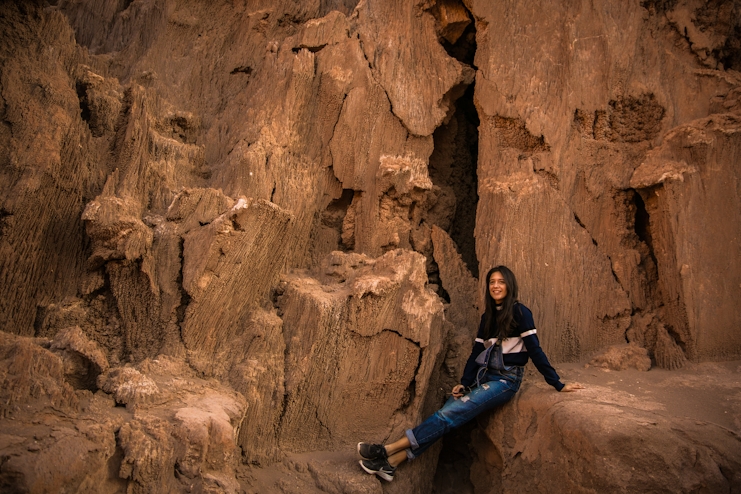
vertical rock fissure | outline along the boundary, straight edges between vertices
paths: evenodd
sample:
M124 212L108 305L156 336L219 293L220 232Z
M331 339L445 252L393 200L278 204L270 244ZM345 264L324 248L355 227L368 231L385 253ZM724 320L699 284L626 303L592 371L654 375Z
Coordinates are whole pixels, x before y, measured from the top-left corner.
M191 300L190 296L187 292L183 284L184 245L185 241L181 236L179 243L180 267L176 283L180 291L180 302L176 309L176 323L178 332L178 336L181 343L184 343L183 332L183 328L185 320L187 308Z
M634 226L635 232L639 240L645 244L648 248L648 254L653 262L654 266L658 266L654 251L650 227L650 217L640 193L636 192L634 193L635 215L635 221Z
M327 206L325 210L321 212L318 219L319 223L318 228L325 233L322 236L326 242L332 244L333 248L330 250L350 251L354 246L353 239L346 232L344 225L346 216L355 196L355 192L351 189L343 189L340 197L331 201Z
M433 133L434 149L430 158L429 173L433 184L441 189L438 204L446 205L433 217L433 222L446 231L454 241L463 260L474 277L478 277L479 268L476 254L474 233L478 200L478 184L477 175L479 118L473 99L475 84L471 84L456 102L454 110L447 121ZM475 36L476 31L472 23L453 46L446 41L442 41L448 53L464 63L472 62L476 47ZM436 278L437 273L433 273L430 278Z
M0 208L0 239L4 234L5 229L8 224L9 219L12 215L12 214L3 208Z
M434 148L429 161L429 176L434 185L440 189L438 204L442 205L431 220L439 227L446 231L454 242L463 261L473 276L479 278L479 269L474 234L478 201L478 148L480 119L474 103L475 83L471 83L454 103L446 120L433 134ZM470 451L471 433L476 425L470 424L444 437L433 483L433 492L440 494L449 492L459 494L473 492L470 475L473 458ZM476 22L470 22L460 33L460 27L439 25L440 41L448 54L460 62L476 69L474 62L476 47ZM436 7L464 11L471 20L472 16L461 2L447 1ZM439 277L439 272L431 272L430 282L440 284L442 296L447 295ZM447 18L454 18L447 12Z
M638 242L638 250L640 254L640 266L646 289L646 301L648 305L646 309L652 310L663 305L660 295L657 290L659 280L658 263L654 250L654 244L650 221L650 215L641 192L631 189L633 193L632 199L634 210L634 219L633 229Z
M657 190L661 187L652 187L638 190L629 189L632 193L633 229L637 243L636 247L640 255L639 270L645 292L637 307L639 315L633 318L638 320L626 332L627 340L646 346L655 364L662 368L675 369L683 366L688 352L687 343L682 336L681 300L673 299L666 289L667 284L671 286L672 280L663 279L657 254L662 255L665 262L671 262L666 260L666 250L672 248L666 245L667 239L662 237L661 224L662 211L657 203L658 199ZM656 214L658 218L652 218L652 214ZM666 268L662 273L666 276Z
M406 399L402 401L399 407L395 412L399 412L409 407L412 403L417 392L417 377L423 361L423 350L418 342L405 336L398 331L391 329L385 329L383 330L395 334L418 348L417 357L417 362L412 376L413 376L405 392Z

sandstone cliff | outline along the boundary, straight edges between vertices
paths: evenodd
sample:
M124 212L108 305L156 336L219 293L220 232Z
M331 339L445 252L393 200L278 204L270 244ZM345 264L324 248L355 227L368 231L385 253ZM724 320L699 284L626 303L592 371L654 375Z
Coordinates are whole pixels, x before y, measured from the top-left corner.
M444 475L435 476L440 446L384 487L355 468L351 453L358 439L391 440L435 408L460 375L482 307L480 275L495 264L509 265L519 277L523 301L535 314L542 346L553 362L584 362L612 345L631 343L651 366L694 370L699 362L741 359L741 131L741 8L731 0L496 2L473 0L258 0L203 2L192 0L41 0L0 5L0 371L1 381L0 486L18 491L201 492L445 492ZM556 479L572 458L620 456L627 450L658 458L649 471L675 461L666 438L678 428L682 448L698 450L692 481L671 483L671 468L650 490L739 490L739 427L646 418L662 426L646 437L633 418L622 436L595 443L607 426L595 417L622 413L587 393L572 401L532 385L511 406L484 420L474 456L456 476L477 492L509 491L530 467ZM625 481L637 465L627 459L563 482L563 490L635 490L645 480ZM501 427L523 431L504 436Z

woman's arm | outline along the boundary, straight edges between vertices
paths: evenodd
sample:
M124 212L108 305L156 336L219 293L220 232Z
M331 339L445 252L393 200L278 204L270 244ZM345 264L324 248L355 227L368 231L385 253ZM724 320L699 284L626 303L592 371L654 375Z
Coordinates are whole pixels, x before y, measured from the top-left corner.
M543 376L546 382L554 387L557 391L562 391L564 387L564 384L560 382L559 376L548 360L540 345L537 337L534 333L522 338L528 353L529 358L532 360L538 370Z
M517 329L527 351L529 357L543 376L546 382L554 387L557 391L562 391L564 386L555 370L551 365L547 357L541 347L537 336L532 312L525 305L517 304L515 311L515 318L518 325Z

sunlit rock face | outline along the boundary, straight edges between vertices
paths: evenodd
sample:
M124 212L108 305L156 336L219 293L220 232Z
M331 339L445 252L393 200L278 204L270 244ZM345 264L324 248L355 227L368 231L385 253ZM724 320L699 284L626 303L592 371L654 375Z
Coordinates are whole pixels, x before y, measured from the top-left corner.
M533 310L541 343L552 362L596 362L605 369L645 368L692 371L699 362L741 358L741 175L741 23L735 2L667 1L492 2L475 0L252 0L243 2L62 0L51 2L5 2L0 8L0 376L3 385L0 484L19 491L178 492L379 492L382 487L353 464L355 442L393 440L436 408L459 378L483 309L483 276L492 265L506 264L518 275L521 301ZM517 485L523 471L552 463L528 444L542 444L568 462L590 442L595 456L620 457L620 443L655 459L671 484L673 457L662 440L638 441L635 427L612 441L589 392L576 405L531 386L512 405L483 419L479 437L463 445L438 447L403 468L385 492L447 492L453 484L478 493ZM670 421L660 427L685 430L684 447L698 452L692 479L671 485L675 492L738 486L737 437L706 425ZM609 463L613 477L583 470L578 485L599 490L635 489L638 484L620 481L638 466L626 460ZM502 425L524 431L514 439L499 432ZM567 422L580 413L583 427L573 431ZM480 452L450 461L461 448Z

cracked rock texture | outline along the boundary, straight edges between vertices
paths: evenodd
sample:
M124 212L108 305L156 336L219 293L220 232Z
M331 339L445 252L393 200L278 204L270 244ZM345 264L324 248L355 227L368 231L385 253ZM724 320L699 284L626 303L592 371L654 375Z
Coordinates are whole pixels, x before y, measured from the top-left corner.
M492 492L513 490L528 469L547 469L526 488L542 489L547 476L565 491L640 490L643 484L680 492L739 490L738 425L653 420L652 427L587 393L574 402L529 385L513 405L484 418L474 451L449 483L435 473L442 444L400 470L397 480L383 486L357 469L352 451L357 440L391 441L441 404L444 394L459 379L483 307L480 275L496 264L507 264L519 277L522 302L532 308L543 348L554 363L594 361L599 367L691 371L705 361L741 359L741 8L732 0L490 2L483 0L135 0L35 0L0 4L0 490L23 492ZM624 458L567 480L557 475L580 456ZM671 451L693 450L692 476L680 481ZM611 420L630 422L612 437ZM657 460L639 465L620 455ZM649 469L658 469L668 477L648 478Z

